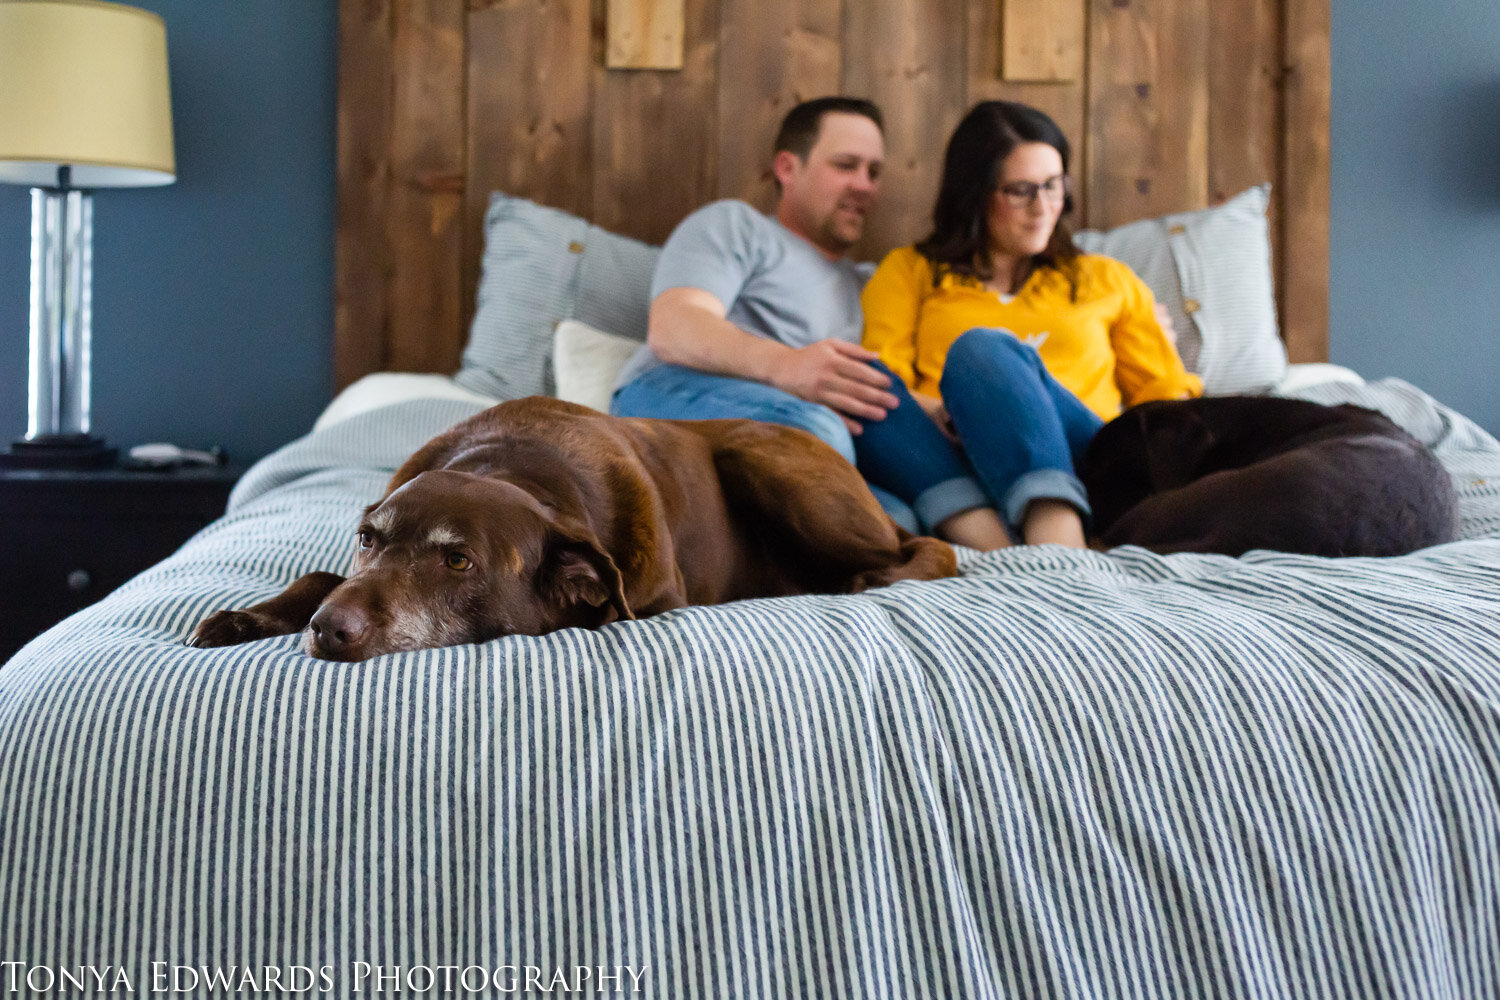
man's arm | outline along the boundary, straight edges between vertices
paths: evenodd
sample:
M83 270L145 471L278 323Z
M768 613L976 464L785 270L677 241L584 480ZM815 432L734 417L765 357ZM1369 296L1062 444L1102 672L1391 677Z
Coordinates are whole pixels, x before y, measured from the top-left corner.
M747 333L726 319L727 307L713 293L690 286L665 289L651 303L647 341L659 360L703 371L761 382L813 402L823 403L841 414L853 434L860 429L850 418L881 419L899 400L886 390L890 378L866 364L878 356L862 347L836 339L826 339L802 348L792 348L772 339Z

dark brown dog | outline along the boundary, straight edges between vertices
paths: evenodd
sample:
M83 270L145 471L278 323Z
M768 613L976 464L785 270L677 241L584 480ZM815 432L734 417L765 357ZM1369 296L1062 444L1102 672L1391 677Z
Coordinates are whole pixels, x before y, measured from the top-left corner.
M202 647L228 645L307 629L306 650L325 659L359 660L387 652L482 641L507 634L540 634L567 627L593 627L691 605L807 593L851 593L905 579L936 579L956 574L955 556L947 543L906 533L885 514L853 467L809 432L746 420L669 421L618 418L544 396L499 404L442 433L409 458L361 520L353 574L310 573L271 600L240 611L220 611L199 624L188 643Z
M1428 449L1380 413L1352 405L1333 406L1276 397L1230 396L1148 403L1131 408L1099 430L1078 470L1093 507L1095 535L1107 546L1135 544L1161 552L1216 552L1231 555L1262 549L1330 556L1392 556L1452 540L1456 529L1456 500L1448 473Z

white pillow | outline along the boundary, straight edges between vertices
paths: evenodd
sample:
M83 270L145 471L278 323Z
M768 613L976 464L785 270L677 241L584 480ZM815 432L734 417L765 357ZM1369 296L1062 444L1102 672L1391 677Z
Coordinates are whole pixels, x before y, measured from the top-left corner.
M449 376L438 374L379 372L364 376L344 389L325 409L315 422L313 429L318 430L375 408L414 399L433 398L465 400L487 406L494 405L498 400L462 388Z
M1177 333L1177 347L1187 368L1203 377L1206 394L1261 392L1277 385L1286 373L1287 361L1276 315L1266 212L1269 184L1250 188L1219 206L1131 223L1106 232L1082 231L1074 239L1081 250L1114 258L1127 264L1151 289L1170 314Z
M641 341L598 330L580 321L570 319L559 322L554 333L553 360L557 398L591 407L602 412L608 412L611 396L619 370L641 346Z
M1307 387L1328 382L1340 382L1354 384L1362 384L1365 380L1356 372L1346 367L1329 363L1297 363L1288 365L1286 375L1274 389L1275 394L1285 395L1298 392Z

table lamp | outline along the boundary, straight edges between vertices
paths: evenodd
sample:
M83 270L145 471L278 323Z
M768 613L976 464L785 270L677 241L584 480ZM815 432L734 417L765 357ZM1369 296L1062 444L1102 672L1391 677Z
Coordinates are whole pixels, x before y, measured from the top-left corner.
M158 15L132 7L95 0L0 0L0 182L31 186L30 345L27 435L0 454L0 466L43 468L85 468L113 464L115 451L90 432L90 371L92 188L165 185L176 180L164 22Z

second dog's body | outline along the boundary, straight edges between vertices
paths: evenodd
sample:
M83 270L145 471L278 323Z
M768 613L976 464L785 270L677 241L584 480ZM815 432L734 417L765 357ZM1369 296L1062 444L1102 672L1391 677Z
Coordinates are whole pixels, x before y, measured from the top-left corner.
M1378 412L1351 405L1330 406L1279 397L1232 396L1146 403L1132 408L1099 430L1078 470L1094 509L1095 533L1106 546L1136 544L1161 552L1192 551L1239 555L1254 548L1330 556L1391 556L1452 540L1456 524L1456 501L1448 473L1422 444Z
M932 579L954 575L957 563L947 543L905 534L881 509L855 470L829 447L806 432L747 420L675 421L616 418L551 398L533 397L497 405L439 435L408 459L360 523L354 572L348 579L332 573L311 573L268 602L240 611L222 611L201 623L189 642L201 646L224 645L309 629L308 651L329 659L362 659L385 652L479 641L506 634L538 634L570 626L592 627L696 604L806 593L850 593L904 579Z

